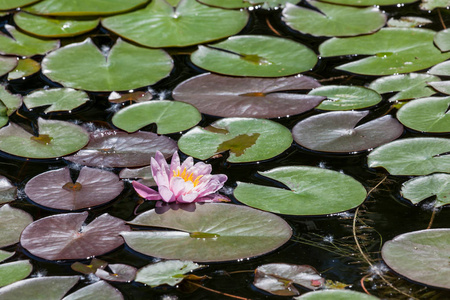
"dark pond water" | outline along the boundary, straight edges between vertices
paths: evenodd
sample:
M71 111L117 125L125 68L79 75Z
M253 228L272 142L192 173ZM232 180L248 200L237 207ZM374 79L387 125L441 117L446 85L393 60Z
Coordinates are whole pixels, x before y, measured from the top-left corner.
M211 276L203 285L212 289L250 299L287 299L265 293L252 286L253 270L262 264L274 262L311 265L319 271L325 278L350 284L354 290L363 291L360 281L363 277L374 280L365 282L365 286L370 293L381 298L401 299L405 297L390 288L375 275L376 271L372 269L359 253L352 237L354 210L346 213L321 217L283 217L294 229L294 237L284 246L272 253L241 262L214 263L196 274ZM382 243L402 233L427 228L432 213L420 207L413 207L399 196L400 185L409 178L403 176L388 176L386 180L372 193L358 212L356 232L373 265L382 268L379 251ZM382 180L387 173L382 170L369 170L366 164L366 153L351 155L325 155L309 151L294 145L284 153L271 161L245 165L229 165L222 159L209 160L216 173L226 173L230 179L225 186L232 189L237 181L242 181L265 184L261 178L256 175L256 171L262 171L285 165L298 165L319 166L343 172L357 179L369 190ZM254 34L277 35L269 27L267 21L282 35L303 43L318 53L318 45L326 39L298 34L282 24L279 11L256 10L251 12L251 22L240 34ZM227 299L230 298L200 289L187 293L181 288L152 288L137 284L113 283L127 299ZM14 158L0 153L0 174L6 176L22 190L26 182L34 176L47 170L67 165L63 160L53 160L38 162ZM107 101L108 94L91 93L92 105L69 114L51 114L49 118L74 121L85 123L93 122L97 126L110 127L110 119L116 108ZM304 73L320 80L325 78L324 84L368 85L375 77L348 74L334 70L335 66L356 57L340 57L342 58L321 59L313 71ZM155 92L166 95L170 99L170 92L179 83L203 71L190 64L188 53L196 47L169 51L175 60L175 67L170 76L151 87ZM132 220L138 197L128 183L126 188L116 200L109 204L90 211L90 219L106 212L121 219ZM17 244L4 250L17 251L17 259L32 259L34 270L33 274L60 275L74 275L69 262L48 262L29 255ZM421 299L450 299L450 293L408 282L389 272L386 276L396 287ZM421 16L434 20L433 24L425 27L437 30L443 29L436 9L431 13L420 11L416 3L399 7L384 8L389 17L410 16ZM138 254L123 246L117 250L100 258L111 263L126 263L139 268L150 263L152 259ZM23 94L45 86L58 86L38 74L26 79L7 82L5 77L1 78L11 92ZM55 213L41 208L29 202L23 193L19 192L19 199L10 204L32 214L35 220ZM90 35L98 45L112 45L115 37L104 30L99 29ZM443 208L435 217L433 228L449 227L450 211ZM320 112L314 111L302 115L274 120L291 129L299 120ZM20 115L12 116L12 121L23 124L36 119L35 113L20 109ZM390 95L384 95L384 101L370 111L374 118L388 112L390 106L386 100ZM0 19L0 27L8 23L13 24L12 17L7 16ZM85 40L87 34L76 38L64 40L63 44ZM200 125L204 126L214 121L214 117L204 116ZM447 10L441 10L444 22L450 24L450 18ZM405 131L403 137L428 135ZM142 205L141 210L152 208L152 203ZM76 288L87 284L91 281L84 279ZM178 139L180 135L170 135L173 139ZM353 255L343 254L350 251Z

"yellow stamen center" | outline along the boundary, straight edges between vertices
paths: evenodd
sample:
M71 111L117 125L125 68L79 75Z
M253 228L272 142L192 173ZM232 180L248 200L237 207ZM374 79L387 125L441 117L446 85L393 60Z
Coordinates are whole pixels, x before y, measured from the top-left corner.
M179 172L182 170L178 169L173 171L173 177L181 177L185 182L189 181L193 182L195 188L199 183L200 178L204 176L202 175L200 175L195 178L193 173L188 173L185 167L181 173Z

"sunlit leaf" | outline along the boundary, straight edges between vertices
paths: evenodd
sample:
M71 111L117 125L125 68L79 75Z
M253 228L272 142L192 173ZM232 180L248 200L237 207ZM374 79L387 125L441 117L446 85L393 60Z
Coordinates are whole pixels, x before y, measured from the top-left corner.
M439 207L445 205L450 204L450 174L431 174L433 175L417 177L407 181L402 186L401 193L403 197L409 200L414 204L416 204L430 197L435 196L435 200L434 207Z
M274 180L282 183L288 187L288 189L276 187L259 185L250 183L240 182L234 191L234 195L238 201L255 208L281 214L292 215L324 215L348 210L358 206L365 200L366 192L364 188L358 181L347 175L335 171L313 167L303 166L286 166L258 173L270 180Z
M12 262L0 264L0 287L2 287L23 279L30 275L32 271L33 267L28 260L20 260Z
M123 220L111 216L105 213L95 219L86 226L84 223L89 213L85 212L83 213L75 213L54 215L37 220L28 226L23 232L20 239L21 245L33 255L49 260L74 259L84 259L88 257L101 255L111 251L123 244L123 240L118 233L131 230ZM49 243L52 247L48 247Z
M18 63L18 59L16 57L2 56L0 54L0 76L2 76L7 73L11 71L16 67Z
M380 300L377 297L364 293L351 290L323 290L319 291L309 292L293 299L300 300Z
M104 281L100 281L95 283L94 283L76 291L65 297L61 300L123 300L124 298L120 291Z
M30 93L24 97L24 103L28 109L32 109L36 107L49 106L45 109L45 113L60 111L70 111L84 104L89 101L89 97L86 92L69 88L54 88L52 89L46 89L36 90Z
M0 3L0 10L9 10L20 7L25 6L39 1L41 0L1 0Z
M143 283L148 285L154 287L165 284L172 286L174 286L179 283L184 279L184 274L188 273L205 266L197 264L191 261L171 260L159 262L145 266L138 271L135 281Z
M130 282L134 280L136 276L137 269L131 266L123 264L109 264L108 267L111 271L112 272L109 272L103 268L98 268L95 273L96 276L104 280L116 282Z
M22 210L18 209L12 207L7 204L0 207L0 232L2 233L0 236L0 248L14 244L19 242L20 236L25 227L34 221L30 214Z
M0 262L4 262L2 261L6 260L11 257L16 253L14 252L9 252L2 250L0 250Z
M5 177L0 175L0 204L8 203L16 199L17 188Z
M27 77L32 75L40 71L40 64L36 61L32 59L27 58L25 59L19 59L18 64L15 69L11 71L8 75L8 80L13 80Z
M251 78L253 77L240 78L218 75L209 73L196 76L185 81L178 85L173 92L173 96L176 100L186 102L191 104L198 108L201 112L206 114L224 117L244 117L267 118L283 117L303 113L317 106L324 98L320 96L311 96L298 92L293 94L293 91L308 90L321 86L314 78L303 76L296 76L276 78Z
M420 9L428 11L434 10L436 8L446 8L450 6L450 1L448 0L422 0L420 5Z
M215 7L219 7L231 9L245 8L249 7L260 6L265 9L277 8L285 6L286 3L295 3L293 4L300 2L297 0L229 0L225 1L221 0L197 0L201 3Z
M188 0L181 0L175 8L164 0L153 0L146 8L128 13L106 18L102 20L102 25L109 30L127 39L142 45L155 48L170 47L181 47L203 43L227 37L237 33L241 31L247 23L248 19L248 14L245 10L240 11L226 10L212 7L204 5L196 1Z
M387 23L388 28L389 27L404 27L408 28L419 27L433 23L430 19L420 17L408 16L403 16L398 19L390 18Z

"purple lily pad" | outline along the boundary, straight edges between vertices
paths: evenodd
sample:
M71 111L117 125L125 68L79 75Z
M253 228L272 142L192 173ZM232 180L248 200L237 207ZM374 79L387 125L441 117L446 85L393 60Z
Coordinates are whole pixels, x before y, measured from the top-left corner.
M282 117L299 114L312 109L318 105L326 97L296 93L287 93L287 91L304 90L309 90L321 86L316 80L310 77L298 75L296 76L276 78L251 78L253 77L242 78L222 76L208 73L199 75L183 82L176 87L173 92L174 99L194 105L200 112L211 115L223 117L240 117L271 118Z
M130 282L134 280L136 276L137 270L137 269L131 266L124 264L111 264L107 265L112 272L111 273L103 269L99 268L97 270L95 273L96 276L104 280L118 282Z
M53 170L37 175L28 182L25 187L25 192L31 200L43 206L63 210L77 210L107 203L117 197L123 189L123 183L116 174L108 171L86 167L82 168L75 183L72 181L69 168L66 167L61 169Z
M83 149L73 155L64 157L68 160L82 165L100 167L134 167L150 165L150 158L155 155L157 150L163 153L166 158L170 157L177 148L176 142L169 138L164 136L160 136L151 132L138 132L130 134L124 132L113 130L102 131L91 133L89 144Z
M378 118L357 126L357 125L368 113L368 111L337 111L316 115L303 120L296 124L292 130L292 132L295 142L306 148L317 151L346 153L362 151L377 147L396 139L403 133L403 127L396 119L389 115Z
M25 228L20 239L21 245L33 255L49 260L76 259L84 259L88 257L101 255L111 251L123 244L123 240L119 233L126 231L130 231L130 227L126 225L124 220L105 214L100 216L87 225L83 225L89 213L85 212L81 213L75 213L61 214L47 217L36 221Z

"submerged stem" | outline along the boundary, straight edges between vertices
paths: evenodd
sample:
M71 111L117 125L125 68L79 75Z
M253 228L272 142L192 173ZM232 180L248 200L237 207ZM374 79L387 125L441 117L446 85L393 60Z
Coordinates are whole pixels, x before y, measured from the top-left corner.
M233 298L237 299L246 300L252 300L250 299L234 295L229 294L212 289L206 287L200 284L195 283L191 281L189 283L200 288L202 288L209 291L222 295Z

